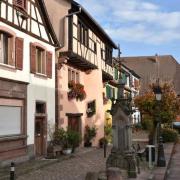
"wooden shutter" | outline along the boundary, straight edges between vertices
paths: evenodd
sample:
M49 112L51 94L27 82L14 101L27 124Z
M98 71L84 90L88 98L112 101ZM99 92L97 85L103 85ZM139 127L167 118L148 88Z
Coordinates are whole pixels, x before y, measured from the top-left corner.
M7 46L8 50L8 55L7 53L8 57L8 65L14 66L15 65L14 52L13 46L14 48L13 43L13 38L12 37L8 37L8 43L7 44L8 48Z
M36 46L32 43L30 43L30 72L32 73L36 73Z
M52 78L52 53L50 52L46 52L46 74L48 78Z
M16 37L15 44L15 50L16 64L16 68L20 70L24 69L23 68L23 54L24 40L22 38Z

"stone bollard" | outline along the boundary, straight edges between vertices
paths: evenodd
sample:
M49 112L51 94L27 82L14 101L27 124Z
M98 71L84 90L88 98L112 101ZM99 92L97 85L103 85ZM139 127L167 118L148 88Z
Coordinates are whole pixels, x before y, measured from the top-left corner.
M13 162L11 162L10 173L10 180L15 180L15 163Z
M121 174L121 172L119 168L111 167L107 169L107 180L123 180L123 178Z

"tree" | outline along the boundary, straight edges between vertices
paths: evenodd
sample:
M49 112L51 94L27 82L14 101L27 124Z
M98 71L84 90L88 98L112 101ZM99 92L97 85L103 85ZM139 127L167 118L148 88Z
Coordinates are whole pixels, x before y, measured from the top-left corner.
M144 95L138 96L135 98L134 103L135 101L135 106L138 107L143 116L142 122L142 124L144 123L143 121L147 121L146 123L147 128L150 131L156 127L157 119L156 120L157 116L161 119L161 122L165 124L165 123L170 124L175 120L177 116L180 112L180 101L177 97L172 85L167 83L165 83L160 85L162 89L162 99L160 103L159 103L155 100L155 96L153 92L153 86L154 88L155 84L150 85L149 92L145 93ZM147 125L148 124L149 122L149 125Z

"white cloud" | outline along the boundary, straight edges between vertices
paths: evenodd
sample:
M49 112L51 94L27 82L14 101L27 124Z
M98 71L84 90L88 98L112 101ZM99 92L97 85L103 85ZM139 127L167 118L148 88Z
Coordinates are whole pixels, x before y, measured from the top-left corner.
M125 41L140 42L151 44L159 44L168 43L176 40L180 40L180 12L171 12L167 11L158 5L158 4L146 2L145 0L86 0L78 0L102 25L106 30L113 38L115 41L119 41L123 40Z

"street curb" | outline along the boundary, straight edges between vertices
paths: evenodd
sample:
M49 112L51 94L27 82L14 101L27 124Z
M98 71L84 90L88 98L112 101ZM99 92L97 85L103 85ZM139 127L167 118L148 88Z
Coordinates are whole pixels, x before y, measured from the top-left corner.
M173 153L174 153L175 145L177 143L172 143L171 149L170 153L165 154L165 157L167 157L166 155L170 154L169 155L167 160L166 158L166 163L167 163L166 167L156 167L152 173L153 173L154 177L155 180L166 180L167 177L169 172L169 168Z
M174 143L170 157L169 161L167 165L166 171L164 176L164 180L166 180L168 175L170 171L169 172L171 161L172 161L172 157L175 151L175 147L178 142Z

